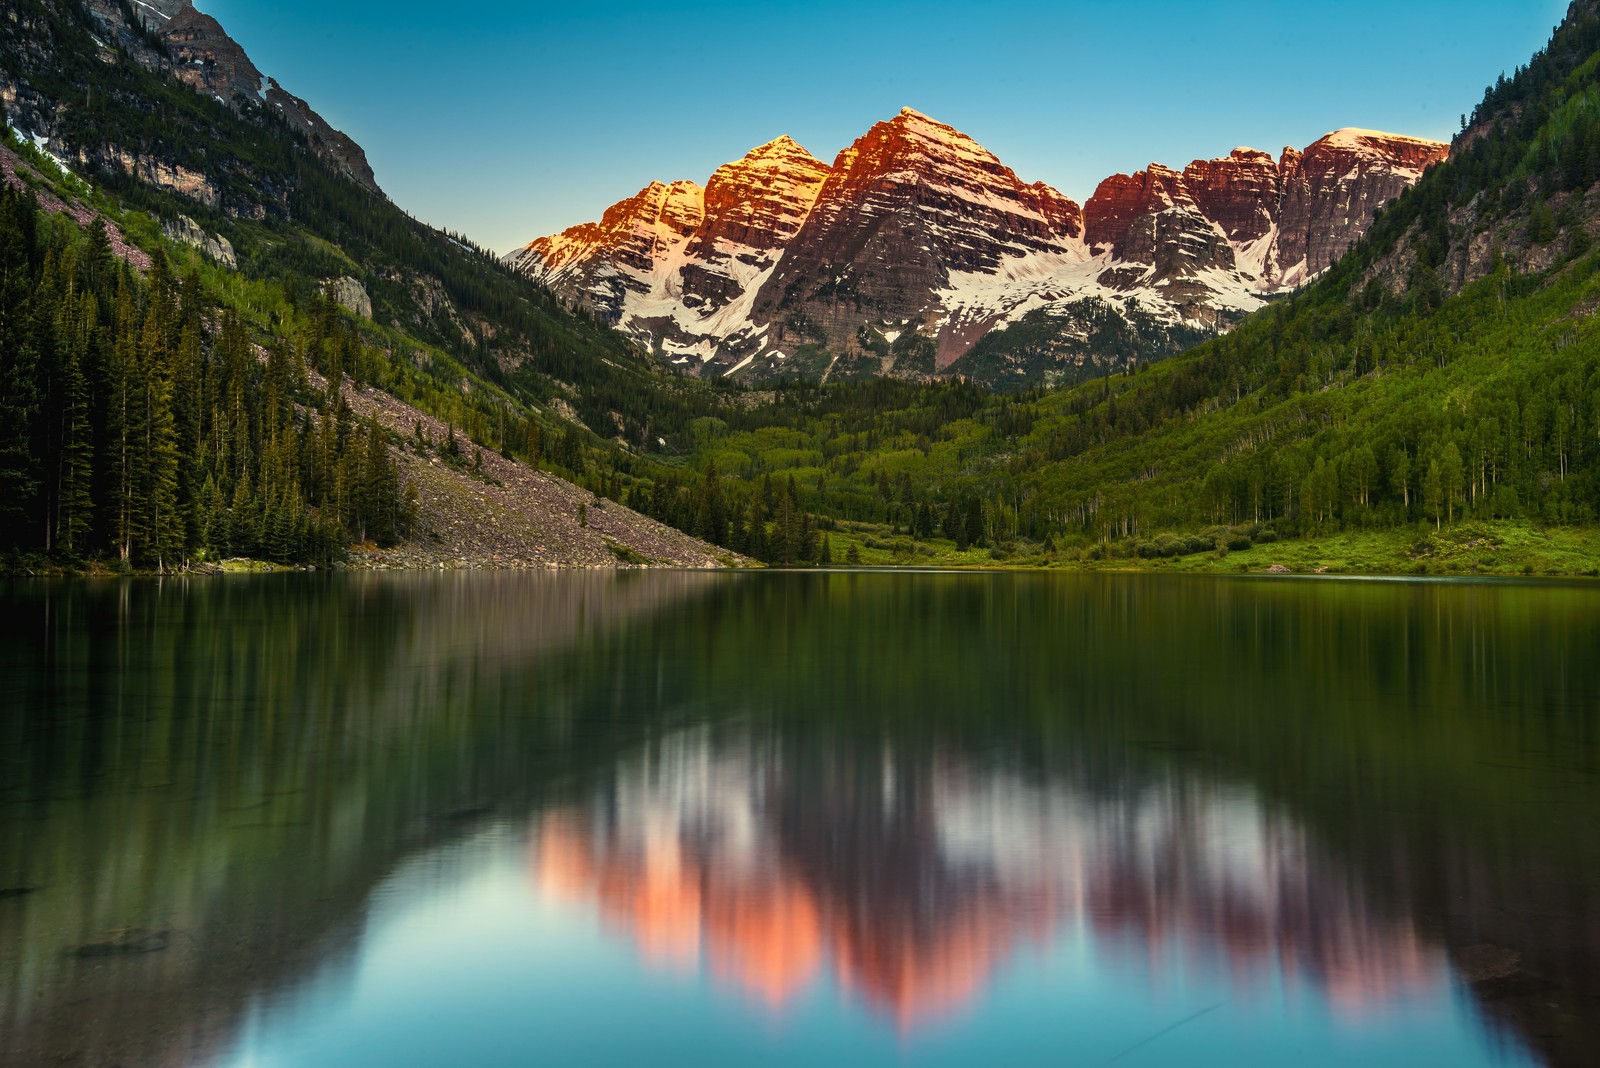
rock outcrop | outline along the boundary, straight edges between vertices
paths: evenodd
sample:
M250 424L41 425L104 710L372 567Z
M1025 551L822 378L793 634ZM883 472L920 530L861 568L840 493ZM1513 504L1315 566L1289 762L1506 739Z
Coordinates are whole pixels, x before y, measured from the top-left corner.
M970 374L962 359L987 335L1042 310L1059 322L1059 337L1087 339L1102 332L1104 315L1121 316L1137 336L1178 338L1221 331L1269 298L1317 276L1365 232L1377 210L1408 188L1449 151L1445 144L1355 129L1331 133L1304 150L1286 149L1278 158L1247 147L1176 170L1158 165L1104 180L1083 207L1044 183L1028 184L969 136L909 109L876 125L827 166L784 137L717 171L704 189L692 182L656 183L607 211L602 220L531 242L511 258L516 265L697 374Z
M165 222L162 228L165 235L170 239L195 247L213 260L231 269L237 269L237 258L232 244L226 237L208 232L187 216L181 215L175 219Z
M373 316L373 306L371 296L363 284L355 278L343 276L323 282L323 291L329 299L352 314L370 320Z
M1415 183L1429 166L1445 158L1449 147L1435 142L1349 128L1326 136L1300 154L1286 149L1280 167L1283 177L1281 233L1284 263L1306 262L1306 278L1316 275L1336 261L1354 240L1350 232L1364 233L1375 212Z

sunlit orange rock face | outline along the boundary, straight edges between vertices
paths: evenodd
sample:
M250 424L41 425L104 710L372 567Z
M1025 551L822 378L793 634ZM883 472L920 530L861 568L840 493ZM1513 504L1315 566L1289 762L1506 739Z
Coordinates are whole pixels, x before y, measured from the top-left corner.
M1286 147L1278 157L1246 147L1175 170L1159 164L1107 178L1082 205L1041 181L1025 182L993 153L959 130L909 109L873 126L826 165L784 136L715 171L704 191L686 182L700 198L704 217L674 240L658 241L653 212L636 210L659 184L605 212L605 219L529 242L510 261L569 301L578 301L691 372L751 376L822 373L823 355L830 373L918 377L968 373L960 361L987 334L1044 308L1070 338L1097 326L1105 313L1216 332L1324 271L1368 229L1377 211L1449 154L1446 144L1357 129L1332 132L1303 150ZM641 218L638 228L612 225L622 216ZM654 255L638 256L639 237L649 239Z
M632 938L647 963L674 969L700 969L778 1013L824 976L905 1032L959 1012L975 1001L1019 946L1047 944L1068 926L1083 925L1106 952L1153 967L1177 947L1185 959L1218 961L1241 990L1275 979L1311 981L1340 1012L1358 1015L1404 994L1439 994L1444 963L1404 919L1375 913L1366 895L1291 822L1264 812L1254 800L1200 786L1158 785L1148 790L1097 795L1071 781L1041 782L960 765L947 755L856 754L795 747L779 750L695 735L669 741L621 769L591 803L547 812L530 835L530 874L542 894L595 907L607 926Z

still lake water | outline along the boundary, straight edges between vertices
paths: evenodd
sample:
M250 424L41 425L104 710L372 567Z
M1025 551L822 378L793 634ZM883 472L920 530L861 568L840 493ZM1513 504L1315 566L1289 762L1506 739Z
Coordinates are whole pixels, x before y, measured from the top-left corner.
M1007 574L541 574L295 575L0 586L0 1064L280 1067L364 1065L1583 1065L1600 1063L1600 587Z

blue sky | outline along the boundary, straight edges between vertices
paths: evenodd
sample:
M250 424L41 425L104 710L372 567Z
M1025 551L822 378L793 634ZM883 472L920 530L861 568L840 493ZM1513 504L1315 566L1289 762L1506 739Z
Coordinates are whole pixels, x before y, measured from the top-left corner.
M827 162L871 125L908 105L970 133L1027 181L1044 180L1081 202L1105 176L1156 161L1178 166L1244 145L1275 151L1347 125L1447 139L1496 75L1527 61L1565 12L1568 0L1116 0L1035 2L816 0L810 4L715 3L421 3L414 0L197 0L275 77L365 146L383 188L403 207L430 223L463 232L500 252L590 218L653 179L705 179L717 165L785 132Z

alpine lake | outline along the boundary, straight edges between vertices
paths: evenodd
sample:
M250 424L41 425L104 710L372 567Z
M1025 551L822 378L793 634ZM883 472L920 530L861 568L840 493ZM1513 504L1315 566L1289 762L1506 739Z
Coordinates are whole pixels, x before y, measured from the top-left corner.
M1600 586L1584 584L1027 573L306 573L156 580L13 581L0 591L0 1064L21 1066L795 1065L1576 1066L1600 1063Z

